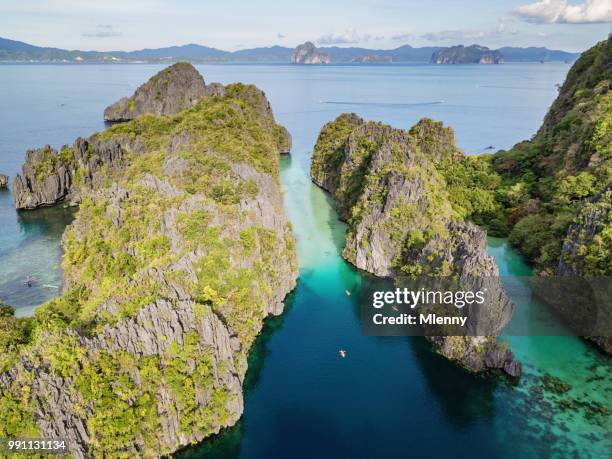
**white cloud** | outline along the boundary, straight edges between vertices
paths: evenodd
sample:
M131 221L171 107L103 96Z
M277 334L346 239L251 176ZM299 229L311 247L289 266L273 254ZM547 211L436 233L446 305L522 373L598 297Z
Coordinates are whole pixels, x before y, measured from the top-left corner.
M428 33L421 36L423 38L430 41L450 41L473 40L481 39L489 37L492 33L487 31L467 30L446 30L438 32Z
M368 41L372 38L370 34L359 34L355 29L351 28L347 29L341 33L332 33L324 35L320 37L316 40L317 44L324 45L347 44L353 44L361 42Z
M574 24L587 23L597 23L612 22L612 0L587 0L582 3L575 5L568 4L567 0L542 0L537 2L521 6L514 10L514 14L518 17L528 22L537 23L570 23Z
M509 28L513 22L512 18L503 17L498 20L498 25L496 31L491 33L494 35L501 35L506 34L515 35L520 32L515 28Z
M397 41L405 41L410 40L414 38L414 36L413 34L404 32L405 33L398 33L394 34L391 36L392 40Z
M104 24L100 24L96 26L96 30L92 32L87 32L81 33L82 37L93 38L102 38L117 37L122 35L121 32L115 31L112 25Z

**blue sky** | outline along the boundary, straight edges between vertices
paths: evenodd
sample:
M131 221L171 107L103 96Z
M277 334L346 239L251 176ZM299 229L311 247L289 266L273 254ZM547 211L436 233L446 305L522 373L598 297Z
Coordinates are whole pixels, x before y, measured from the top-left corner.
M282 1L262 0L241 1L235 0L210 1L204 0L0 0L0 36L40 45L73 49L126 50L191 43L196 43L229 50L278 44L292 47L306 40L314 41L320 45L359 46L374 48L392 48L405 44L416 46L437 46L477 43L491 47L510 46L544 46L572 51L582 51L605 37L612 29L612 0L403 0L286 0Z

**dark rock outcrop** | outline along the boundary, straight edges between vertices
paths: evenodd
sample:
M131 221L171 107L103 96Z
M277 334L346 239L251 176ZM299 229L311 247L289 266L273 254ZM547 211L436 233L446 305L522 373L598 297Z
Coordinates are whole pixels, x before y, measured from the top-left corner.
M327 54L321 51L311 42L306 42L306 43L299 45L294 51L291 58L291 63L296 64L330 64L331 60Z
M431 63L438 64L501 64L504 60L502 53L496 50L490 50L489 48L477 45L467 46L460 45L447 48L443 48L437 51L432 54Z
M0 174L0 189L4 189L8 187L8 176L3 174Z
M69 201L71 205L76 205L80 201L83 190L91 189L99 183L97 172L103 168L119 168L123 163L125 149L130 143L126 136L109 139L103 139L98 135L94 135L87 139L78 138L70 148L66 146L59 152L48 146L35 150L29 150L26 154L26 160L22 168L23 175L17 174L13 183L13 195L17 209L34 209L38 207L51 205L64 201ZM138 145L131 145L132 149Z
M12 186L16 209L33 209L40 206L55 204L65 199L72 185L72 176L67 169L66 165L62 164L56 165L54 160L58 153L49 146L36 150L30 150L26 152L26 160L22 168L23 178L19 173L15 178ZM46 158L51 158L49 170L41 170L47 163Z
M502 369L512 375L520 374L520 364L514 362L512 352L499 343L495 337L510 320L514 307L501 286L497 266L493 258L486 254L486 233L471 223L458 220L454 217L443 176L437 170L438 164L444 161L455 161L462 155L455 146L453 131L425 118L409 131L396 129L380 123L366 122L354 114L344 114L325 126L319 136L312 158L311 173L314 182L332 194L340 217L349 224L343 256L357 267L377 276L395 278L399 283L404 275L417 279L454 278L468 290L478 291L484 281L490 293L488 306L479 309L467 307L463 310L471 330L487 336L430 336L438 352L472 371Z
M175 115L180 111L194 106L203 96L214 95L222 96L224 91L223 86L217 83L206 85L203 78L195 68L189 63L177 63L161 71L140 87L136 91L131 97L124 97L104 110L104 121L118 122L131 120L145 113L157 115Z

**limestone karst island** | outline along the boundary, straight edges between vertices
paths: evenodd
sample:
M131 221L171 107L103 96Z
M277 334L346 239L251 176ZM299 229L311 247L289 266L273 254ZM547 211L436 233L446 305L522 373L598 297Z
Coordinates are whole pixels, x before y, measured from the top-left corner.
M94 5L0 6L0 239L0 457L141 458L532 458L609 458L612 440L612 9L609 1L406 2L402 7L341 0L316 8L260 1L213 5L200 2L109 1Z

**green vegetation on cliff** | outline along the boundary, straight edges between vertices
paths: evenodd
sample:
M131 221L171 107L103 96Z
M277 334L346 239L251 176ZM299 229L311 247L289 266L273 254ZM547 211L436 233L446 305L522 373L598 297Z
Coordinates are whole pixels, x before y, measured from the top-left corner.
M311 165L311 174L315 182L333 194L339 213L348 223L346 258L354 263L358 247L368 250L370 229L359 235L359 245L353 243L364 217L369 218L365 225L371 228L379 223L380 218L371 218L374 207L384 206L386 233L391 235L385 250L394 260L394 268L409 274L420 274L425 266L418 261L418 254L433 239L448 239L447 223L451 220L471 220L483 225L505 229L503 211L496 194L502 178L491 169L491 156L469 157L457 150L452 130L430 119L423 119L408 131L395 129L381 123L365 122L353 114L343 114L322 129L315 147ZM448 266L441 264L431 274L450 274ZM430 262L437 256L430 254Z
M485 336L429 336L438 352L474 372L501 369L514 376L520 375L520 365L514 359L512 352L500 344L495 337L511 317L513 306L499 284L497 267L493 258L486 255L486 233L468 221L495 216L503 212L495 196L501 178L492 172L490 157L468 158L457 149L452 130L430 119L422 119L408 131L375 122L366 122L354 114L343 114L323 127L314 149L311 165L312 180L333 195L340 216L348 225L343 256L357 267L378 276L394 278L400 287L405 280L427 288L436 285L470 290L480 279L489 278L488 290L494 293L486 310L462 309L480 328L473 333ZM448 330L435 326L431 334L447 334Z
M362 223L369 227L379 224L380 220L372 217L373 209L386 203L386 218L384 224L391 239L383 251L394 260L391 268L413 273L422 267L409 261L411 252L419 251L426 243L437 235L442 237L446 232L445 225L452 212L443 184L443 179L432 161L427 157L435 154L426 146L429 140L376 122L365 122L353 114L344 114L326 125L322 130L316 145L310 172L314 180L334 195L340 215L348 222L347 243L344 253L344 257L355 264L359 248L369 252L369 240L358 236L358 228ZM394 175L413 184L414 192L419 194L419 198L411 201L400 195L390 195L389 177ZM430 120L422 120L420 124L425 132L444 128ZM403 233L409 225L411 229L407 235ZM377 167L371 162L376 161Z
M577 220L580 207L604 190L612 181L612 36L582 54L568 74L567 78L544 120L543 125L532 139L518 144L510 150L496 153L491 162L494 171L502 177L502 183L498 197L506 215L506 222L511 229L509 235L510 241L540 269L552 272L556 271L569 226ZM595 255L584 260L581 271L585 274L601 272L598 266L602 263ZM609 219L601 223L603 234L612 232L612 224ZM585 246L584 250L588 252L594 249ZM586 245L593 243L585 240Z
M611 274L610 262L612 255L612 187L608 185L607 189L582 206L579 212L570 225L560 260L560 269L562 274L569 273L573 274L577 273L587 276L606 276Z
M237 421L242 411L241 383L246 369L246 356L267 315L281 313L283 297L295 284L297 267L292 232L283 212L279 184L279 144L285 129L275 123L264 94L253 86L239 84L227 86L224 96L206 96L195 106L172 117L145 115L92 137L91 142L114 140L121 145L122 161L112 167L105 165L96 173L96 190L85 192L75 221L64 234L64 268L66 281L63 295L38 308L33 319L16 319L8 306L0 309L0 438L49 435L55 425L68 429L71 446L95 457L149 457L170 453L187 443L198 441ZM51 154L40 168L42 173L68 160L68 147L55 157ZM52 400L48 387L60 387L60 400ZM89 173L83 167L75 172L76 177Z

